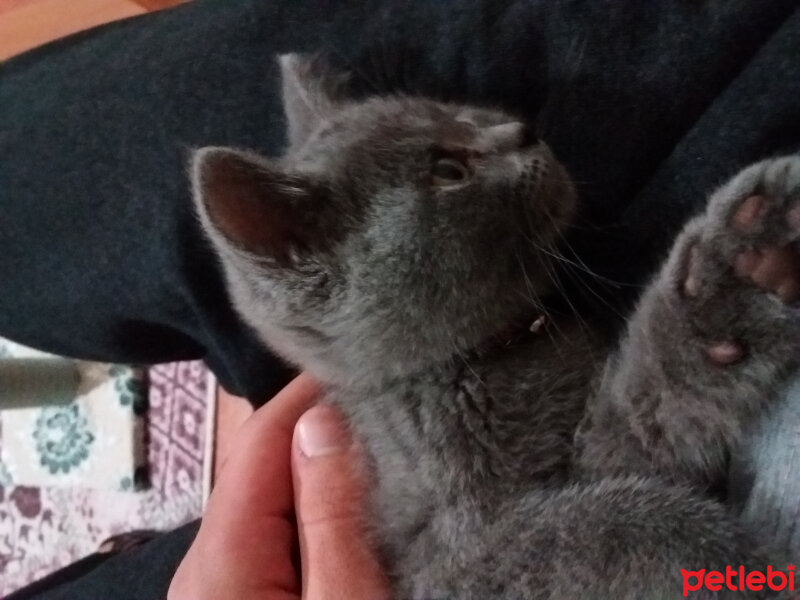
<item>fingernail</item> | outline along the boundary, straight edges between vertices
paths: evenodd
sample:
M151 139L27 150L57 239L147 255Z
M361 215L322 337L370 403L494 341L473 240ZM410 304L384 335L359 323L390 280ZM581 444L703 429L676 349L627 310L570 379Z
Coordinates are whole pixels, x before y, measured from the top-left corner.
M308 457L317 457L343 452L349 445L349 434L342 419L333 407L323 405L319 405L308 410L300 419L297 426L298 442L301 452Z

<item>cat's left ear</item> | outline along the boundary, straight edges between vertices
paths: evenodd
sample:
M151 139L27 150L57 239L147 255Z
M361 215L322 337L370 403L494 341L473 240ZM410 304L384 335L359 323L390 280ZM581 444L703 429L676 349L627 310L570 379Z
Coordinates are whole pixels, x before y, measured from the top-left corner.
M288 266L298 257L323 246L333 228L324 226L323 220L327 213L324 206L325 188L307 174L285 172L280 165L251 153L227 148L208 147L195 152L192 168L194 199L204 228L216 244L243 250L262 257L277 265Z
M342 103L341 89L347 78L344 74L332 74L321 57L291 53L278 56L282 80L283 105L287 120L290 149L296 149L304 143L312 132L337 111Z

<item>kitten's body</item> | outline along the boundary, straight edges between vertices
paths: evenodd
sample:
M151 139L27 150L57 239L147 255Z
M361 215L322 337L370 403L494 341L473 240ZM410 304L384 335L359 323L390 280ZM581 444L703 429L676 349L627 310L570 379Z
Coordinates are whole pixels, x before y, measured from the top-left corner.
M204 149L196 159L195 182L200 217L223 262L235 305L268 345L324 382L326 399L342 408L367 451L374 480L372 530L401 599L679 598L682 569L764 568L766 557L727 509L704 494L725 477L726 456L796 362L800 328L782 301L797 300L797 262L783 248L798 238L787 196L800 190L800 161L766 162L743 173L713 198L708 212L688 225L665 267L647 290L618 351L599 333L562 321L548 322L537 333L519 334L542 311L538 298L550 289L553 245L572 214L574 196L566 175L544 145L530 139L522 125L503 113L413 99L374 99L357 105L341 100L309 62L286 56L282 62L291 147L279 164L227 149ZM762 260L768 275L740 266L738 259L753 246L777 249L782 259ZM757 192L767 198L763 206L740 208L741 199ZM761 597L760 593L735 592L732 598Z
M378 388L329 388L326 399L339 405L369 449L375 463L377 504L381 522L393 532L387 538L395 540L401 555L412 537L444 506L430 506L444 488L452 491L452 508L459 504L482 503L488 506L530 488L532 481L544 485L562 485L568 480L572 459L574 433L583 415L591 378L601 363L591 359L594 349L587 340L570 340L555 353L550 339L535 339L499 350L483 358L458 360ZM353 394L372 399L369 403L352 402Z
M590 359L597 348L577 337L558 349L562 356L554 355L552 342L543 331L541 339L531 339L494 352L483 358L464 358L379 388L330 388L325 398L341 407L374 460L374 500L379 536L388 563L396 568L405 591L400 597L449 598L454 590L428 586L445 578L456 581L463 578L458 569L449 573L449 563L470 565L487 560L482 554L493 550L485 538L491 521L500 521L505 526L526 518L512 507L529 489L562 486L568 481L572 458L574 432L582 416L591 378L601 363ZM471 585L473 597L461 592L458 597L486 598L486 591ZM352 402L356 395L370 402Z

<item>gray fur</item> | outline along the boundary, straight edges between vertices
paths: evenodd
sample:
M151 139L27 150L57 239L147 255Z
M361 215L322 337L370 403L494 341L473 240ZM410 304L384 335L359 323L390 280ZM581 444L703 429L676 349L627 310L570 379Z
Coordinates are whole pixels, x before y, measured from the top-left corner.
M550 293L557 241L572 215L576 198L566 173L542 142L525 146L524 125L502 111L444 104L418 98L373 98L357 103L343 100L315 62L292 55L281 58L290 140L288 153L275 161L224 148L202 149L195 157L193 178L199 217L224 266L233 303L268 346L324 383L326 400L341 406L368 452L374 489L370 527L400 599L681 598L681 570L743 565L760 570L773 557L732 513L705 492L724 478L727 454L738 445L744 424L764 409L796 363L800 326L790 309L767 291L733 274L731 264L743 247L792 243L797 237L785 219L786 203L800 196L800 160L769 161L750 168L712 196L707 212L688 224L668 261L645 293L619 348L577 323L555 322L537 335L514 337L509 334L542 314L542 299ZM756 190L771 199L769 218L760 231L744 237L728 225L739 201ZM746 357L730 366L710 365L705 353L709 344L734 339L746 348ZM467 180L436 177L441 157L468 167ZM759 598L761 593L705 592L691 597ZM681 292L690 268L701 292L692 298Z

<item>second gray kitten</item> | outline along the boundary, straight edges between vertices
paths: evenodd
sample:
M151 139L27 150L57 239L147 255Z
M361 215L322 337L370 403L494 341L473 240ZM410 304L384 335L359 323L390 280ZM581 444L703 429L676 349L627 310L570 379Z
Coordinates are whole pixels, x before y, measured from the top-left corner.
M685 570L786 568L786 561L760 546L733 513L707 493L725 476L727 455L739 442L745 425L764 410L797 362L800 321L789 305L800 297L800 261L793 245L800 236L800 159L763 162L744 171L711 197L706 212L689 223L629 320L628 333L616 349L602 335L567 321L542 325L541 299L552 292L555 246L574 213L576 198L568 174L521 122L504 112L406 97L379 97L357 102L340 97L336 76L326 75L320 63L289 54L280 60L290 145L284 157L270 160L239 149L207 148L196 153L193 170L194 194L202 224L221 259L235 307L271 349L323 382L326 401L341 407L368 453L373 493L369 527L400 599L647 599L684 597ZM691 591L694 598L761 598L768 592L728 590ZM536 321L540 333L525 332Z

